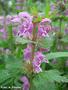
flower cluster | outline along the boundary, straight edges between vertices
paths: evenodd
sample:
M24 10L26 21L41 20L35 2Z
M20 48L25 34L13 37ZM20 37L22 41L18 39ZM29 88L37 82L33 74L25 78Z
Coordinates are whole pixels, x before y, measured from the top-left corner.
M41 38L49 37L49 35L48 34L51 29L51 24L50 26L51 20L47 18L42 19L42 21L38 23L37 28L38 26L38 29L36 33L34 33L38 36L36 38L32 35L35 35L33 34L33 30L37 29L33 27L36 27L34 26L35 24L33 22L33 18L35 18L28 13L26 12L21 12L17 15L11 16L8 15L6 18L6 23L7 25L11 23L13 26L13 34L16 36L23 37L31 40L35 39L34 40L39 38L43 39ZM33 71L36 73L38 73L43 70L41 68L40 66L42 62L44 62L48 63L48 62L45 58L45 57L42 52L44 52L40 49L39 51L35 51L33 54L34 54L33 57L32 63L33 67ZM24 60L27 62L31 62L32 55L32 46L33 48L32 43L26 46L28 47L25 49L24 50ZM3 38L6 38L6 31L4 29L0 29L0 33L1 33L5 34L1 37ZM2 16L0 19L4 19L3 18ZM45 48L42 50L46 51ZM4 24L4 22L0 22L3 24ZM5 20L1 20L3 21Z
M21 37L30 38L31 36L33 26L32 21L32 16L31 16L26 12L20 12L18 16L12 19L11 22L18 26L18 28L17 35Z
M33 22L33 16L30 15L26 12L20 12L19 14L11 19L11 22L14 26L15 24L17 28L18 26L18 30L16 31L18 36L31 39L32 37L33 26L34 28L33 24L32 20ZM41 19L43 20L39 23L38 28L38 32L37 32L39 37L44 37L48 36L48 33L51 29L51 24L50 26L51 20L47 18L43 18L45 19ZM14 31L15 33L15 30Z
M36 53L35 51L34 61L33 59L33 64L34 72L37 73L42 72L42 70L40 66L42 62L48 63L48 61L42 53L43 52L38 51Z
M35 54L32 56L34 56L32 61L31 62L32 55L32 44L28 44L26 49L24 49L24 58L25 62L29 63L32 62L33 70L34 73L37 73L42 72L42 68L40 67L42 62L48 63L48 61L45 56L44 54L43 56L43 51L40 49L39 51L35 51L33 54ZM17 18L17 19L20 18L19 22L19 24L21 20L21 24L19 25L18 36L23 37L29 39L31 39L31 41L33 37L34 39L33 34L34 27L33 29L34 26L32 25L34 25L32 20L33 18L33 17L29 15L29 14L25 12L21 12L21 14L20 12ZM37 34L37 38L35 39L42 38L49 37L48 33L51 29L51 24L50 26L51 20L47 18L43 18L45 19L41 19L43 20L39 23L38 24L37 28L38 26L38 31L34 34ZM44 49L43 47L44 51L46 51L45 48Z
M33 31L34 29L33 18L35 18L26 12L20 12L17 16L13 17L11 21L12 24L17 25L15 26L19 28L18 29L17 32L15 27L14 30L15 31L13 31L15 35L19 35L17 36L22 37L32 40L33 37L34 39L33 35ZM51 20L47 18L43 18L45 19L42 19L42 21L38 23L38 27L37 25L38 29L38 31L34 34L37 34L37 38L35 39L42 38L49 37L48 33L49 33L50 30L51 32L51 24L50 26ZM33 69L34 72L37 73L41 72L42 70L40 66L42 62L44 62L48 63L48 62L45 58L45 57L42 52L43 51L38 51L34 52L34 56L33 54L34 57L32 61ZM24 49L24 60L27 62L31 62L32 54L32 45L27 45L27 47L28 48ZM46 51L45 48L44 50Z
M27 48L25 48L23 53L24 57L24 61L28 64L29 62L29 66L31 63L32 68L32 72L35 73L43 72L42 71L41 65L44 61L44 63L48 63L48 61L43 53L43 51L47 51L47 49L43 48L40 47L38 51L37 47L33 42L37 42L35 41L39 39L37 38L41 39L47 37L49 37L48 33L49 33L50 30L51 32L51 24L50 26L51 20L47 18L42 19L42 21L40 22L35 22L33 21L34 19L35 18L26 12L20 12L19 14L11 17L12 16L8 16L7 19L7 24L10 24L10 22L13 26L13 34L16 36L24 38L33 41L31 42L33 43L29 43L27 46ZM28 77L23 76L21 79L21 80L23 83L23 90L29 90L30 84L29 86L29 82L27 78ZM4 30L0 30L0 32L6 33L4 31ZM34 25L37 25L37 29L36 31L36 26Z
M40 23L38 27L38 35L42 37L46 37L47 36L48 38L48 33L51 29L51 25L48 23L51 23L51 20L47 18L43 19Z
M38 51L34 53L34 58L32 63L33 67L33 69L34 73L38 73L42 71L41 67L40 66L42 62L48 63L48 61L45 56L46 55L43 55L41 51ZM30 45L29 44L25 50L24 48L24 60L28 63L30 63L31 57L31 50L32 46Z
M24 59L26 62L30 62L31 56L31 45L27 45L27 47L28 48L24 49Z

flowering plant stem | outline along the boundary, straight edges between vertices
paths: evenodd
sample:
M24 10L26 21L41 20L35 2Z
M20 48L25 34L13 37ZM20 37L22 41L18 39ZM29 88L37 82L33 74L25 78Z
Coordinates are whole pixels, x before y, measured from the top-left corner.
M32 50L31 55L30 65L31 71L31 75L32 77L33 68L32 61L33 63L35 49L35 43L31 43L32 48L31 52ZM35 42L36 40L36 29L37 23L33 23L34 25L33 31L32 34L32 42Z
M33 34L32 41L35 42L36 40L36 23L34 23L34 26L32 36ZM35 45L36 44L32 43L32 54L31 61L33 61L34 57Z

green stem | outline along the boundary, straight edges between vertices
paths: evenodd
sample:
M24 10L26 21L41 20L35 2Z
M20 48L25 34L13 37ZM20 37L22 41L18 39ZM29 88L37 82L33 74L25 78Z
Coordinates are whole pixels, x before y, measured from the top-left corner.
M62 20L61 18L59 22L60 28L60 34L62 30L61 26L62 28Z
M35 42L36 40L36 24L38 23L34 23L33 35L32 33L33 36L32 41ZM33 61L34 57L35 48L35 44L33 42L32 44L32 56L31 61Z

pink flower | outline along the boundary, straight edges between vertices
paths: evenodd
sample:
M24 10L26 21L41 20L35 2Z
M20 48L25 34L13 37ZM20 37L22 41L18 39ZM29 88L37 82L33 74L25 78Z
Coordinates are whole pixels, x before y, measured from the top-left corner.
M25 12L20 12L19 15L20 18L24 20L32 21L32 17L29 13Z
M27 62L29 62L31 58L31 45L28 45L26 49L24 49L24 60Z
M21 79L21 80L23 83L23 90L29 90L30 85L29 82L28 78L25 76L24 75Z
M32 34L33 25L32 22L26 21L25 21L20 25L19 29L21 30L18 31L18 35L26 38L30 38Z
M51 20L47 18L43 18L45 19L42 19L41 24L44 24L48 22L49 23L51 23Z
M36 61L37 65L40 65L44 59L45 57L42 53L38 51L38 52L35 53L34 61Z
M38 73L42 72L42 70L40 66L33 65L34 71L34 73Z
M40 66L42 62L48 63L48 59L47 61L45 57L41 52L37 51L39 52L36 52L34 57L33 64L34 72L37 73L42 72L42 70Z
M32 20L32 16L31 16L26 12L20 12L18 16L21 20L21 23L19 27L18 34L20 37L29 38L31 38L32 34L33 25Z
M48 37L49 36L48 33L51 29L51 24L50 26L51 20L47 18L46 18L44 19L40 22L40 23L38 27L38 32L39 38L41 36L42 37L46 37L47 36Z
M47 37L45 36L49 37L49 36L45 29L43 28L45 27L39 26L38 29L38 36L41 37Z

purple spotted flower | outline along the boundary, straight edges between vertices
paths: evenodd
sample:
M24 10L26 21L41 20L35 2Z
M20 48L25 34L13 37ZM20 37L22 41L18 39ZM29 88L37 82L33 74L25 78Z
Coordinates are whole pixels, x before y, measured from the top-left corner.
M26 49L24 49L24 59L26 62L30 62L31 56L31 45L28 45Z
M25 76L24 75L21 79L21 80L23 83L23 90L29 90L30 86L28 78Z
M48 33L51 29L51 24L50 26L51 20L47 18L46 18L44 19L40 22L40 23L38 27L38 35L42 37L47 37L45 36L49 37Z
M26 38L31 38L33 26L32 22L25 21L20 25L19 29L21 30L18 31L18 35Z
M32 16L30 15L26 12L20 12L18 16L21 20L21 23L19 27L18 34L20 37L29 38L33 37L32 36L33 23L32 22Z
M48 22L49 23L51 23L51 20L47 18L44 18L41 22L41 24L44 24Z
M19 16L22 20L25 20L32 21L32 17L29 13L25 12L21 12L20 11Z
M47 61L45 57L39 50L38 52L36 52L34 57L33 64L34 72L37 73L42 72L42 70L40 66L42 62L48 63L48 59Z
M45 31L44 32L44 27L40 26L38 29L38 35L42 37L47 37L45 36L49 37L48 33Z
M16 16L12 17L11 21L12 25L18 27L18 31L17 29L16 32L14 28L13 33L16 34L21 37L28 38L30 39L32 36L33 23L32 22L32 16L26 12L21 12Z

